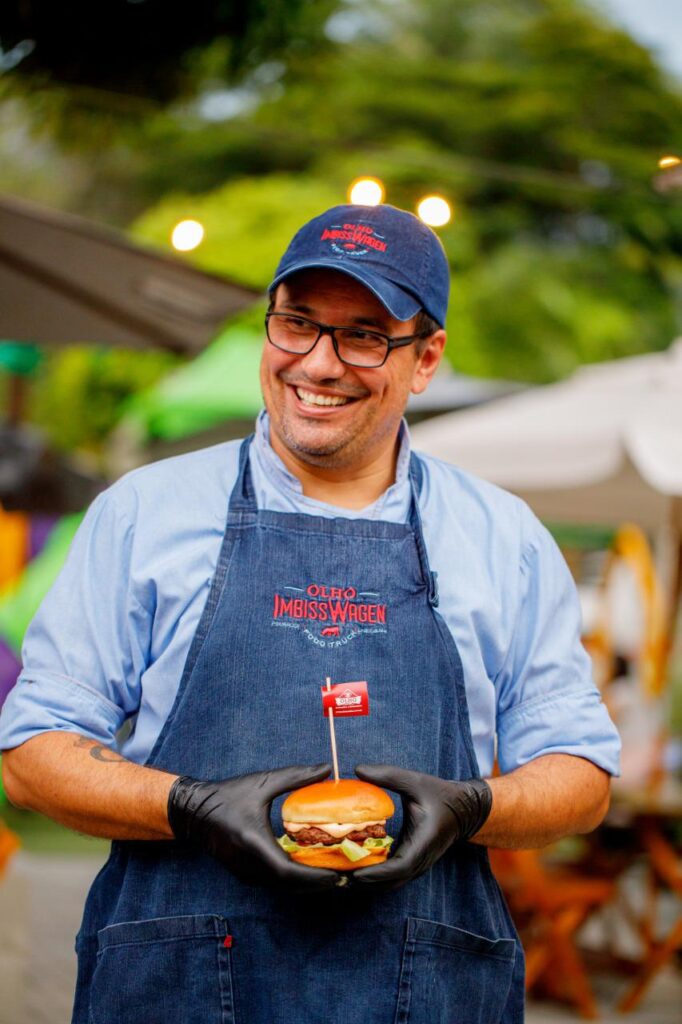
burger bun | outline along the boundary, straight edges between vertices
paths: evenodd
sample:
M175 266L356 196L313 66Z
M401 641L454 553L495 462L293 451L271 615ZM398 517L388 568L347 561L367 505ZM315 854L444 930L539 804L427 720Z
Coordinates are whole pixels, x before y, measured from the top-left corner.
M325 868L339 871L348 872L382 863L387 859L388 849L374 851L367 856L357 861L352 861L337 847L312 846L289 853L291 859L304 865L316 868Z
M359 824L370 821L383 820L393 815L395 808L390 796L382 789L368 782L352 778L319 782L293 791L284 802L281 813L285 821L322 826L326 823L338 822Z

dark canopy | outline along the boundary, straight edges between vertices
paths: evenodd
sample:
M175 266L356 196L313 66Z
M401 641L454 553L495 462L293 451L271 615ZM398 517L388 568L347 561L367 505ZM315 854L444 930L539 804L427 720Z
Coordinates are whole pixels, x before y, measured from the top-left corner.
M62 212L37 207L14 198L0 197L0 334L2 338L60 345L85 342L136 348L157 347L191 355L205 347L225 320L252 303L258 295L254 290L196 269L177 258L141 248L114 232Z

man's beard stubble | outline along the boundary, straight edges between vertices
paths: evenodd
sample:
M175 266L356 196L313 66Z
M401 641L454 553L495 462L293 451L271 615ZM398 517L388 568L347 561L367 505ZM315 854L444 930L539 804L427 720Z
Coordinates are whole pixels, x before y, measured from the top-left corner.
M335 442L317 444L313 446L308 446L300 442L288 428L286 420L281 423L282 440L286 447L299 458L310 465L325 468L340 468L352 462L356 453L348 453L348 457L336 458L348 445L354 439L347 437L337 438Z
M362 456L362 451L353 451L352 444L354 437L351 425L342 437L328 443L317 444L313 446L307 446L299 441L292 430L288 428L286 416L281 417L281 439L287 448L304 462L312 466L334 469L354 464L358 456ZM339 385L338 381L308 381L299 374L289 374L285 372L279 375L279 379L287 385L306 387L326 386L333 387L335 392L344 394L351 398L364 398L369 393L363 389ZM346 457L334 458L348 448Z

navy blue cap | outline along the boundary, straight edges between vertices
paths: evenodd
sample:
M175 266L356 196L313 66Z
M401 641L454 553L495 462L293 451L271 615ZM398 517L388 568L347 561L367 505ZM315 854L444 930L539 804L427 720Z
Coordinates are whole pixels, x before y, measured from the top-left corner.
M441 326L445 325L449 288L449 267L442 244L434 232L414 215L386 204L374 206L344 205L334 207L308 222L297 232L280 261L269 291L298 271L316 268L330 268L353 277L370 290L395 319L407 322L422 308Z

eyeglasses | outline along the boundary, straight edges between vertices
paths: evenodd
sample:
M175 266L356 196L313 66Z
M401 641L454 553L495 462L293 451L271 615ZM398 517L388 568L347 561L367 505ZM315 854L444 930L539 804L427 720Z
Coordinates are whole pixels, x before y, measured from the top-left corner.
M351 327L336 327L320 323L301 316L274 312L268 312L265 318L265 326L268 339L278 349L294 354L305 355L311 351L323 335L329 335L336 354L340 361L347 365L368 368L377 368L383 365L393 349L407 345L427 335L423 333L396 338L379 333Z

